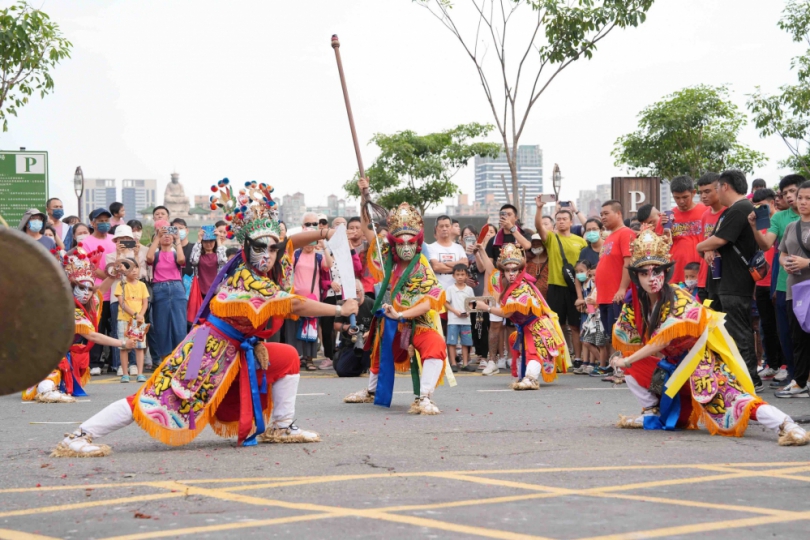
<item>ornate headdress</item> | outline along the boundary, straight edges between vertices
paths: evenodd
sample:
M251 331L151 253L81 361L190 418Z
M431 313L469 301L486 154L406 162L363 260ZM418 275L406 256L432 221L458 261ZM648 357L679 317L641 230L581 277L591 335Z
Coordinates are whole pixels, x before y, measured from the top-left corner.
M496 264L501 268L508 264L516 264L519 266L525 265L525 255L523 250L519 245L511 243L506 243L502 245L500 254Z
M649 265L660 265L669 264L671 260L670 255L671 242L668 236L660 236L656 234L652 228L643 227L635 240L631 242L631 267L638 268Z
M100 247L94 251L86 252L80 243L78 247L69 252L53 250L52 251L62 265L67 275L68 279L72 282L94 284L96 277L95 272L99 259L103 255L103 251Z
M416 236L423 230L423 220L417 209L408 203L403 202L394 210L390 214L387 221L390 235L391 234L395 239L405 234Z
M271 186L254 181L246 183L235 198L229 179L225 178L210 188L214 194L210 198L211 210L221 209L226 212L225 219L228 223L227 230L227 238L235 238L239 243L243 243L246 237L255 240L267 237L274 237L277 242L281 235L279 223L276 218L276 204L271 194L275 190Z

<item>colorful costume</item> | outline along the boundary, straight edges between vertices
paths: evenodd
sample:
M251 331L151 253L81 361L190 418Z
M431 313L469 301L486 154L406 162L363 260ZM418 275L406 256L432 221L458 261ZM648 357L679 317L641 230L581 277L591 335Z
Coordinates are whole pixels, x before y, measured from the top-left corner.
M372 353L368 389L351 394L343 400L348 403L371 403L389 408L392 400L395 372L411 372L416 398L408 413L433 415L441 412L432 400L433 392L446 376L452 387L456 383L446 359L446 346L438 314L445 306L445 294L425 256L421 252L423 221L417 210L407 203L403 203L388 217L389 242L381 244L382 254L377 243L372 243L367 252L367 265L376 281L383 283L374 306L375 313L366 347ZM426 302L431 309L423 315L409 320L395 320L385 316L381 306L388 302L398 313ZM396 255L391 247L397 245L402 246ZM411 357L408 350L412 346L415 354Z
M544 382L550 383L556 380L558 367L565 373L570 360L563 333L559 325L557 315L549 308L541 294L534 285L534 279L525 272L525 256L523 250L515 244L504 244L497 262L499 270L494 271L488 281L488 294L498 299L499 305L505 316L515 324L517 330L508 337L512 356L512 375L518 379L510 387L515 390L538 390L541 375ZM502 270L508 265L518 269L519 273L512 283L508 284L502 275Z
M92 444L92 438L105 435L134 421L151 436L164 443L175 446L190 443L208 424L222 437L237 436L240 444L255 445L257 440L264 442L311 442L320 440L317 434L301 430L293 424L295 400L299 379L299 362L295 349L286 344L260 342L278 330L286 317L294 318L291 305L297 297L292 290L292 242L285 241L286 251L278 251L276 263L266 267L268 250L276 250L280 232L278 222L268 217L272 204L269 187L248 183L235 203L226 180L220 182L230 223L229 234L236 237L246 247L219 272L191 331L134 396L115 402L85 423L57 447L53 456L93 456L109 454L109 446ZM267 421L272 421L272 428L264 430Z
M780 445L800 445L808 443L807 434L784 413L757 397L751 378L734 342L724 328L724 315L702 306L687 291L666 282L666 271L671 268L668 238L656 235L652 230L644 230L632 244L631 276L645 268L658 268L658 274L650 274L663 283L659 298L668 299L659 306L648 307L659 324L653 324L642 316L642 298L649 304L647 293L640 287L637 277L633 277L632 301L624 305L613 331L613 347L627 357L647 345L666 345L660 352L662 358L650 357L635 361L625 372L627 385L643 408L641 417L620 416L619 427L672 430L677 428L696 429L703 423L711 434L742 437L751 418L778 432Z
M97 331L101 316L103 300L101 293L95 292L87 304L83 305L74 297L74 307L75 329L74 341L66 355L45 380L23 392L22 401L36 401L46 403L66 403L75 402L75 397L86 397L87 395L83 388L90 380L89 366L89 351L95 345L84 336ZM82 284L91 287L95 284L95 261L101 256L100 252L87 253L80 245L69 253L53 251L61 263L71 284Z

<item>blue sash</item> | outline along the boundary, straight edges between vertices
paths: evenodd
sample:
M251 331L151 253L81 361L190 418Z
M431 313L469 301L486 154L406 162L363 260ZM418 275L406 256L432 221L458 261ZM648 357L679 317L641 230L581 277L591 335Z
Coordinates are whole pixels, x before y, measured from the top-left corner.
M533 316L522 324L515 323L517 333L517 337L514 345L513 346L513 350L520 352L521 358L517 370L518 380L522 380L524 378L527 364L524 337L524 328L538 319L536 316Z
M643 418L645 430L665 430L672 431L676 429L676 425L679 418L681 408L680 397L677 393L674 399L663 393L659 403L660 416L646 416ZM672 364L664 359L661 359L657 366L665 371L664 387L677 366Z
M392 400L395 378L394 347L394 340L396 336L398 328L398 321L386 317L383 310L378 310L375 315L382 326L382 334L379 355L379 370L377 388L375 395L374 404L379 406L390 407Z

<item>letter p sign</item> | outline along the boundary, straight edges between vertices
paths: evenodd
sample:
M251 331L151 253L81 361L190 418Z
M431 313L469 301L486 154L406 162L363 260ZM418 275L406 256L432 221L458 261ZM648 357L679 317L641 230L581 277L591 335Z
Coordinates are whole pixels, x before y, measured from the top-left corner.
M45 174L45 166L47 159L45 154L25 153L27 154L16 154L16 174L34 174L41 175Z
M638 191L629 191L631 207L629 212L637 212L640 205L645 202L646 196L644 192Z

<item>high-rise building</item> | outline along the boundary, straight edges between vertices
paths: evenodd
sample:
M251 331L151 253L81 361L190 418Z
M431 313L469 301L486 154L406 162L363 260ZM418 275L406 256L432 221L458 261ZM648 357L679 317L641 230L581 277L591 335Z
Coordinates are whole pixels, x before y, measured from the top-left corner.
M85 191L82 196L83 209L82 216L85 220L89 220L89 216L92 211L98 208L104 208L108 209L110 204L116 201L116 188L114 179L85 179Z
M503 187L502 176L511 192L511 175L505 153L501 152L497 159L475 156L475 201L486 201L488 195L492 195L499 206L505 204L507 200ZM523 198L523 190L525 186L525 204L527 211L535 208L534 200L536 196L543 193L543 155L539 145L519 145L517 152L516 160L518 180L518 195Z
M288 229L300 226L302 221L303 216L306 210L305 197L302 192L297 192L292 195L283 195L280 207L280 219L284 221Z
M154 207L156 204L156 180L123 179L122 184L122 200L128 216L132 219L139 219L141 211L146 208Z

